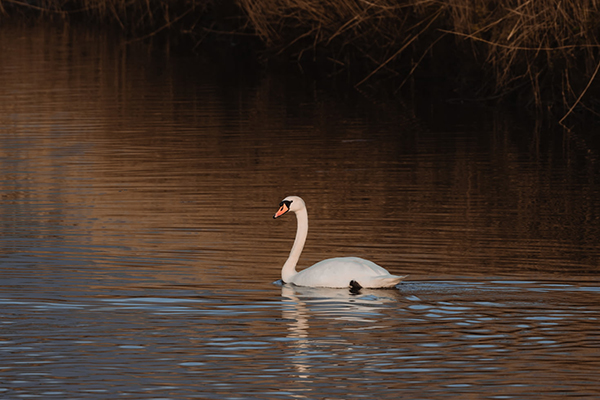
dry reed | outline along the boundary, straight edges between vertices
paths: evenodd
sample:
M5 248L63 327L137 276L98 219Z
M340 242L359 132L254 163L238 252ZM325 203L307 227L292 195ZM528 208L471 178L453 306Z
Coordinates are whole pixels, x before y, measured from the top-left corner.
M493 2L485 0L450 0L446 1L420 0L397 1L389 0L338 0L332 1L310 0L239 0L256 32L268 44L293 53L300 59L306 53L316 54L324 48L329 48L329 56L344 64L362 57L372 62L372 69L357 84L363 84L377 72L390 71L412 75L424 58L439 58L435 63L447 67L448 63L463 64L447 69L459 82L463 82L462 92L476 98L519 98L522 103L532 104L540 109L562 104L565 110L581 100L598 72L599 61L597 40L600 26L600 3L596 0L504 0ZM410 70L406 70L406 64L412 64Z
M128 32L151 34L166 27L200 37L208 33L227 35L253 35L261 39L266 54L313 62L325 61L333 69L344 69L360 75L355 81L357 86L372 83L378 76L399 76L398 87L421 71L453 81L458 93L477 99L516 99L539 109L558 108L569 114L577 105L590 107L593 102L585 100L597 91L594 84L600 65L598 37L600 32L600 0L594 0L445 0L116 0L0 0L0 12L9 13L13 9L74 18L94 18L101 21L112 20Z

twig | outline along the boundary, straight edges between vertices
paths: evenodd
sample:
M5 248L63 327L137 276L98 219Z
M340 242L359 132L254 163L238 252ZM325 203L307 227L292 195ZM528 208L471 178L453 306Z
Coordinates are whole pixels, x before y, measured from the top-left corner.
M441 13L439 10L433 17L429 23L418 33L414 36L404 45L398 50L390 57L367 76L355 85L356 88L361 85L380 70L391 61L395 58L403 51L423 33L437 18Z
M182 18L193 10L193 7L192 7L176 18L170 21L166 24L162 26L154 31L146 35L136 38L132 39L128 41L124 42L124 44L129 44L138 41L143 40L155 35L159 32L167 28Z
M23 1L15 0L0 0L2 2L11 3L20 6L37 10L50 13L65 14L71 14L91 10L99 7L93 7L89 6L83 7L79 9L66 10L47 8L42 7L27 3Z
M360 23L359 19L360 15L356 15L356 16L349 20L344 24L332 35L330 37L326 43L325 45L329 45L333 39L339 35L348 28L357 20L359 24Z
M396 57L403 51L414 41L418 38L418 35L415 35L403 46L384 62L381 64L367 76L355 85L355 87L359 86L369 79L369 78L375 74Z
M430 46L424 51L422 55L412 68L403 81L399 86L393 93L397 93L404 85L412 75L421 62L424 58L429 52L434 45L446 35L444 32L443 34L430 44Z
M243 32L229 31L218 30L206 27L201 27L202 30L206 32L219 34L223 35L240 36L256 37L256 34L254 33Z
M314 26L310 31L308 31L297 37L278 51L277 54L278 55L282 54L284 51L290 47L295 43L303 38L311 35L315 30Z
M573 110L581 100L583 96L587 91L591 85L600 69L600 61L597 65L595 70L583 91L581 93L578 98L568 111L558 122L559 124L563 125L562 123Z
M569 45L554 47L530 47L514 46L502 44L486 40L469 34L441 29L439 31L455 35L460 36L466 37L473 40L482 42L490 45L508 49L511 50L543 51L552 51L569 49L578 48L600 48L600 45L581 44L575 45Z

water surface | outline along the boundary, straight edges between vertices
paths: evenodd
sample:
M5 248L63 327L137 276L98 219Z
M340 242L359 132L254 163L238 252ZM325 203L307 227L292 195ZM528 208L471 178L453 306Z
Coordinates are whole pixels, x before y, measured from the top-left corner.
M299 77L245 74L243 68L219 64L209 58L176 55L143 43L125 44L105 33L49 28L3 28L0 32L0 389L1 398L112 399L362 398L371 399L514 398L594 398L600 396L599 270L600 200L597 154L568 135L540 132L512 115L495 110L452 105L439 108L420 98L409 104L374 102L357 95L336 92ZM271 217L282 198L290 194L302 195L309 208L310 232L301 263L304 267L329 256L352 255L371 259L395 273L411 275L397 290L351 292L344 290L314 289L275 284L294 238L295 222L291 214L275 222Z

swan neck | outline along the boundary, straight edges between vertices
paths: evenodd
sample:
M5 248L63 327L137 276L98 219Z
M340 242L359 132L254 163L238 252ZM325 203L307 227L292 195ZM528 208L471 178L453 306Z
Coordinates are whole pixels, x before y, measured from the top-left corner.
M303 208L296 212L297 224L297 231L293 246L289 256L282 269L282 280L285 282L290 282L292 277L297 274L296 267L306 241L308 230L308 217L306 208Z

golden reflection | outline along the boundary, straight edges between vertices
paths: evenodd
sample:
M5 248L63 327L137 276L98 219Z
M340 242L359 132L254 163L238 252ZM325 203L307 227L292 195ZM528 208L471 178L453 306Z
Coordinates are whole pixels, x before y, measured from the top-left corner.
M310 204L311 232L299 268L329 257L353 255L370 259L395 274L409 274L411 279L491 275L527 275L531 270L561 273L594 271L598 264L598 192L593 169L578 170L570 148L559 156L540 154L540 135L535 136L532 156L522 132L514 132L508 117L462 132L430 132L409 112L387 112L362 102L324 101L318 89L281 85L273 75L237 88L214 83L228 80L217 68L202 67L191 62L169 63L142 46L119 47L105 34L33 29L26 35L3 30L0 36L1 53L11 55L0 58L0 122L3 138L0 144L1 192L6 204L15 208L3 218L14 223L23 212L31 216L32 226L23 225L19 234L29 237L70 234L69 240L92 246L111 257L128 254L144 257L159 253L182 260L191 255L212 266L227 265L226 276L235 280L276 280L292 240L293 230L284 222L272 224L270 206L289 194L298 193ZM199 281L217 279L198 270Z

